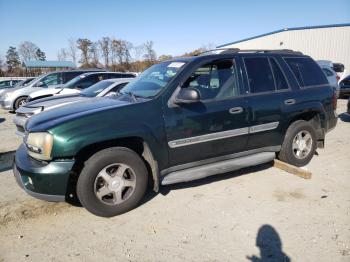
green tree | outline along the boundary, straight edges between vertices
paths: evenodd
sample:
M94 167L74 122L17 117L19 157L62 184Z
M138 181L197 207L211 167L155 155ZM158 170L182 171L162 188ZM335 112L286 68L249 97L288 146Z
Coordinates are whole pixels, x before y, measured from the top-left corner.
M36 57L38 60L45 61L46 59L45 51L44 53L39 47L36 51Z
M7 52L6 57L6 63L8 67L8 71L12 71L16 68L20 66L20 59L17 51L15 47L11 46L10 46Z

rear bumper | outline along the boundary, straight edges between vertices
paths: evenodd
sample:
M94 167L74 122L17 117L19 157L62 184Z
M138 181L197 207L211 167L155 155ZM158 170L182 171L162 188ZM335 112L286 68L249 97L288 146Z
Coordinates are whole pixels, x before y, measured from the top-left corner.
M17 149L13 167L14 175L19 186L23 189L30 195L36 198L48 201L58 202L61 201L65 201L69 176L74 163L74 160L52 161L48 163L41 163L29 157L25 147L23 144Z

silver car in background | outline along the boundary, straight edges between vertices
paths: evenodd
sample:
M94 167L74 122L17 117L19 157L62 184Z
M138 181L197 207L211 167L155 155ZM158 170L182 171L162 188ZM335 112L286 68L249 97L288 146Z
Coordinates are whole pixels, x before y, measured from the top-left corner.
M79 93L75 94L65 95L55 95L50 97L37 100L28 103L22 106L16 110L16 115L14 119L15 124L17 129L16 134L20 136L24 136L25 130L25 125L30 117L43 111L51 110L60 107L75 103L87 101L89 99L96 97L112 96L117 94L119 90L135 78L119 78L117 79L113 79L103 80L93 85Z
M73 70L69 71L59 71L53 72L46 74L40 76L31 81L27 86L21 86L10 88L3 92L0 96L0 107L4 109L10 110L15 110L26 103L27 97L32 93L36 91L45 89L49 87L57 87L61 86L75 77L84 73L89 72L94 72L91 70ZM100 70L93 70L96 71L102 71Z

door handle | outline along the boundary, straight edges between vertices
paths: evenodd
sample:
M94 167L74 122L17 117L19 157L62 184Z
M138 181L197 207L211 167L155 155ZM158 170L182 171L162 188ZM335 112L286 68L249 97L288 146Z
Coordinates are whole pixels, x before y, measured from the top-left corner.
M296 103L296 100L294 99L289 99L284 101L285 105L292 105Z
M236 107L229 109L229 113L232 114L238 114L243 112L243 108L241 107Z

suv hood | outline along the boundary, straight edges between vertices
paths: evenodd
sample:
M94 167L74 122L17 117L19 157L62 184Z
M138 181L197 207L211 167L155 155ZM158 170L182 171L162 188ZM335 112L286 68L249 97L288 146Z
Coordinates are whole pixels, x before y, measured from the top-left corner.
M35 115L29 119L26 126L26 130L31 131L44 131L52 127L64 122L81 117L99 112L107 109L111 109L120 107L135 103L141 102L142 101L134 102L129 98L124 96L119 97L121 98L99 97L95 97L79 101L79 103L73 103L69 104L56 108L53 110L44 111L39 114Z

